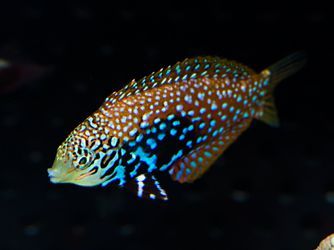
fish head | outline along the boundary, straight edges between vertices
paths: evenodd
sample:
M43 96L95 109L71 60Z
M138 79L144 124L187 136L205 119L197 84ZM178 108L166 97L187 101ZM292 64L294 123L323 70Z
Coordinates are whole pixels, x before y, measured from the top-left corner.
M58 148L55 160L52 167L48 169L49 176L52 183L70 183L82 186L93 186L101 184L103 181L98 173L99 167L95 165L96 154L89 146L89 144L84 136L79 136L78 134L72 133Z

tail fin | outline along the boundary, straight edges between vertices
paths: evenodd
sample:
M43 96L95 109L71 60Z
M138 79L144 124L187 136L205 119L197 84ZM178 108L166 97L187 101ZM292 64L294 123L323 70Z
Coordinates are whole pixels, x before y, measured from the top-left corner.
M306 55L302 52L296 52L286 57L269 67L265 70L264 71L268 70L270 75L270 85L273 90L277 85L280 82L286 78L300 70L305 64L306 62Z
M279 126L279 120L277 114L276 106L275 105L273 96L273 92L278 83L298 71L305 65L306 61L306 57L304 53L300 52L296 52L284 58L261 72L260 75L262 75L264 79L269 79L269 92L266 97L261 113L258 117L258 119L272 126L277 127Z

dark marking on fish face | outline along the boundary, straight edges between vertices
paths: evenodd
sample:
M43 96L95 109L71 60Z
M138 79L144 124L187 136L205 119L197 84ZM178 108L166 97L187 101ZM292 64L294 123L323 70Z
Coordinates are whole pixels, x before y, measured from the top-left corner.
M120 164L121 160L121 150L114 150L115 154L113 154L113 158L110 157L108 163L105 167L105 168L108 167L108 168L104 174L99 177L102 179L106 177L111 175L114 171L116 166L117 167Z
M95 156L95 161L100 159L100 157L101 157L99 153L98 152Z
M94 166L90 172L91 174L92 175L96 173L97 173L97 172L99 168L96 166Z
M118 151L114 150L108 155L107 153L101 161L101 168L103 169L107 167L109 165L110 161L112 161L114 158L117 152Z

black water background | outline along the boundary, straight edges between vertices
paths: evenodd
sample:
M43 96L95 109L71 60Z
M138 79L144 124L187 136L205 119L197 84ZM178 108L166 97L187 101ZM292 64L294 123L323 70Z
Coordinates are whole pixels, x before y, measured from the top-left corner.
M73 2L51 4L47 2L22 3L5 3L0 10L1 35L0 50L14 59L24 59L53 67L53 73L38 82L25 85L10 93L0 96L1 157L0 172L0 249L146 249L195 248L203 244L209 249L313 249L325 235L334 232L333 140L332 75L331 68L333 53L329 10L299 9L300 10L227 9L219 2L206 6L181 9L164 6L155 11L135 6L119 6ZM309 62L306 68L280 85L275 93L282 127L274 129L257 122L234 144L203 178L191 185L179 185L163 179L171 200L165 204L139 200L130 193L113 188L85 188L68 185L51 185L45 171L52 163L57 147L72 129L99 106L107 95L134 78L140 77L183 58L199 55L215 55L235 59L260 70L284 56L297 50L308 52Z

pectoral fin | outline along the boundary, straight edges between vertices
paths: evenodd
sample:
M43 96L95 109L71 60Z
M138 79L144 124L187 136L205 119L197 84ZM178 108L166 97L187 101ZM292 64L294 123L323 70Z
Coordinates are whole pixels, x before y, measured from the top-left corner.
M168 200L167 194L165 190L161 187L159 181L153 175L149 174L141 174L125 185L125 187L134 192L137 196L141 198L152 199Z

